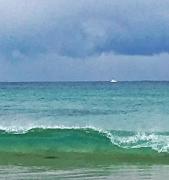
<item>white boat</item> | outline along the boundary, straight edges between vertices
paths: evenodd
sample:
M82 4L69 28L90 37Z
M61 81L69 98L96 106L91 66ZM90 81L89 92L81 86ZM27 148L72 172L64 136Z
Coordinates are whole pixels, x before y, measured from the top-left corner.
M109 82L114 83L118 82L117 81L113 79Z

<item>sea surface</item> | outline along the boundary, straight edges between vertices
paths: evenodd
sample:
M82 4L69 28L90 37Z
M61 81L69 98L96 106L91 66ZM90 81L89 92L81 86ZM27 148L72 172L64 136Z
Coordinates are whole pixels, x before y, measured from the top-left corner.
M8 83L0 83L0 179L120 179L169 179L169 82L152 82L145 81L141 82L119 82L115 83L105 82L60 82Z

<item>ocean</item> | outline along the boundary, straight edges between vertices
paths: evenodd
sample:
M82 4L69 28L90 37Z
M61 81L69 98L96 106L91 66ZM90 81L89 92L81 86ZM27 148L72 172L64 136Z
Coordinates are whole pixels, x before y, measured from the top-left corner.
M52 82L0 83L0 179L6 179L98 179L169 179L169 82L159 82L143 81L141 82L119 82L115 83L105 82Z

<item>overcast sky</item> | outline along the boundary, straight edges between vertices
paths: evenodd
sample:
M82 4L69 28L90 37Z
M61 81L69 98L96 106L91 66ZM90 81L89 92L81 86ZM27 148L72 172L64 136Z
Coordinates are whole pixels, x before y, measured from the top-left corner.
M169 0L75 0L0 0L0 81L58 81L103 80L117 79L118 80L169 80Z

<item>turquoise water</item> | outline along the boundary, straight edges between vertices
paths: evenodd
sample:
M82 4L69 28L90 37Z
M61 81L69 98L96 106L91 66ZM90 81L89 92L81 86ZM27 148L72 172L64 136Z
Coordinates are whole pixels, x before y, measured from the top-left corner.
M169 109L169 83L165 82L124 82L114 83L104 82L66 83L0 83L0 115L1 129L30 129L36 127L52 127L54 126L59 127L63 126L70 127L84 127L89 126L102 129L119 130L124 130L131 131L129 130L144 131L168 131L169 127L168 119Z
M58 82L56 83L0 83L0 172L4 172L6 166L15 167L16 170L18 166L33 168L34 167L41 167L49 168L52 172L57 169L57 175L59 170L66 172L73 168L75 172L80 168L81 174L86 167L89 173L93 169L101 167L97 172L96 176L91 175L98 178L97 174L102 172L104 168L110 171L110 167L130 167L136 178L139 174L135 172L139 171L138 165L142 167L148 166L151 167L168 167L169 159L169 82L120 82L116 83L104 82Z

